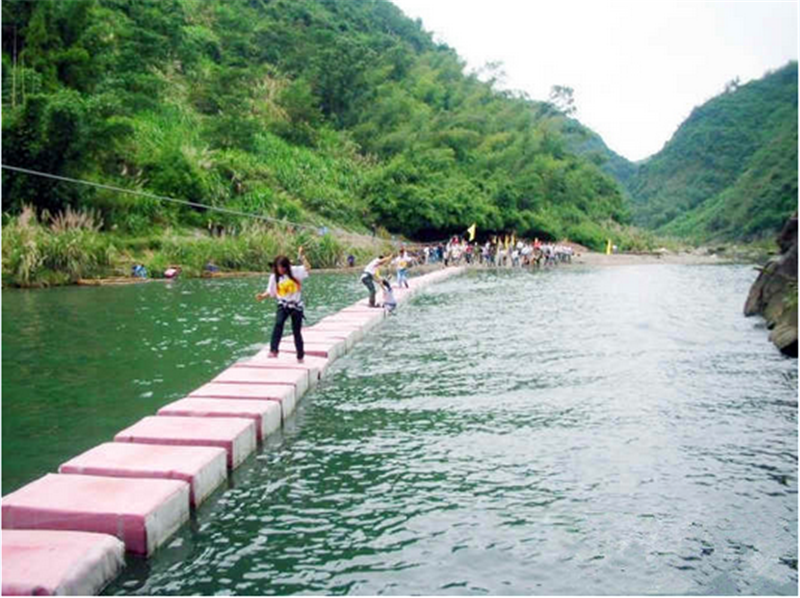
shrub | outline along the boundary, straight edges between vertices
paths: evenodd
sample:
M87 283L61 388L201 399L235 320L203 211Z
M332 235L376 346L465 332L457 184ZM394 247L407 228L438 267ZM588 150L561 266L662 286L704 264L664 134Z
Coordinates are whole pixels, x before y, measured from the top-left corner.
M74 212L69 210L48 218L51 222L51 227L44 227L30 207L25 207L18 218L12 218L3 231L2 264L3 278L12 284L24 287L54 283L74 282L80 278L102 274L117 258L117 250L107 237L98 232L99 226L92 212Z
M596 224L588 221L584 221L576 225L570 226L567 231L567 236L572 240L580 244L595 250L600 251L604 249L608 237L604 230Z

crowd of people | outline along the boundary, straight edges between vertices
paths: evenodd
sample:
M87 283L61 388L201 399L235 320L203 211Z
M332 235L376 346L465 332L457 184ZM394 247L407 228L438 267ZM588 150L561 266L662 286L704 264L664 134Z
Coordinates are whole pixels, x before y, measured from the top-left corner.
M478 265L490 267L547 267L571 262L574 252L572 246L565 244L543 242L538 239L529 240L494 237L481 244L455 236L446 243L426 245L417 251L418 262L426 264L442 263L446 266L455 265Z
M529 267L548 267L571 261L574 251L570 244L542 243L539 239L527 240L505 237L494 237L482 244L455 236L446 243L431 244L419 247L412 251L403 246L397 254L381 255L371 260L363 269L360 279L369 292L368 306L394 312L397 304L393 288L408 288L408 271L414 264L434 264L441 263L445 266L473 265L477 266L518 268ZM293 265L287 256L277 256L272 265L273 269L266 291L255 295L258 301L273 297L277 303L277 312L271 339L269 357L277 358L284 327L287 320L291 322L297 360L302 363L304 359L304 345L301 331L304 314L302 295L302 283L309 275L311 267L301 247L298 251L297 265ZM391 268L395 270L396 278L393 286L390 275L381 274L381 269ZM378 305L376 297L378 287L382 292L382 303ZM348 265L353 266L355 261L348 259Z

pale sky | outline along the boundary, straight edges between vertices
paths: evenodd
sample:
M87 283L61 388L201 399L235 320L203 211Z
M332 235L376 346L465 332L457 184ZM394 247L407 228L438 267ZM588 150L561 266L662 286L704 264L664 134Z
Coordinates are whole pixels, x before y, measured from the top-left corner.
M565 85L575 88L576 118L600 134L612 150L634 161L658 152L693 108L721 92L726 82L738 76L742 83L762 76L767 70L778 68L798 56L798 2L771 2L622 0L393 0L409 17L422 19L424 28L455 49L472 71L491 61L502 61L506 73L505 88L526 91L534 100L547 100L552 85Z

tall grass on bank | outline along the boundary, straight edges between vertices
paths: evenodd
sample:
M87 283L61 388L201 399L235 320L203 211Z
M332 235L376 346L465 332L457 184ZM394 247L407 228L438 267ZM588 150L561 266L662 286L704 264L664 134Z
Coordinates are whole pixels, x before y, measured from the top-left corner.
M189 237L171 234L162 239L159 249L142 262L154 276L170 265L180 265L188 275L199 276L209 263L224 271L269 271L276 255L286 255L294 259L298 249L301 245L314 268L333 268L345 265L347 254L352 253L360 262L372 253L368 250L348 247L330 234L320 236L305 232L298 233L288 230L260 224L249 224L236 234L224 234L220 236Z
M117 257L116 249L100 231L101 224L92 212L75 212L69 209L52 217L45 211L39 219L32 207L26 206L19 216L10 219L2 231L2 273L3 283L23 287L70 283L85 277L100 275L108 269Z
M234 232L214 236L197 230L177 230L155 231L148 237L129 237L101 231L102 222L92 210L76 211L69 209L52 217L45 211L39 217L31 207L25 207L18 217L6 217L2 232L2 278L4 286L32 287L71 284L82 278L129 275L132 264L143 263L152 277L160 277L169 266L176 265L181 267L185 276L200 276L210 264L222 271L269 271L275 256L283 254L293 259L301 245L314 268L332 268L345 266L348 254L354 255L358 263L364 263L378 253L391 251L390 243L380 240L358 247L341 241L331 234L319 235L306 230L298 232L292 228L250 222Z

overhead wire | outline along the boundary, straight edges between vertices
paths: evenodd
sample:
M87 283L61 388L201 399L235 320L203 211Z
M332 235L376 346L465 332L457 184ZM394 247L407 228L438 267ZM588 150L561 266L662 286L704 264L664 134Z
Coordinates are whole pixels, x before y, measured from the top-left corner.
M243 217L247 217L269 222L317 231L326 227L306 224L233 209L205 204L194 201L166 196L135 189L121 187L39 171L32 169L4 164L0 164L1 169L70 183L83 185L119 193L124 193L177 204ZM367 238L372 238L367 235L345 231L345 235Z

